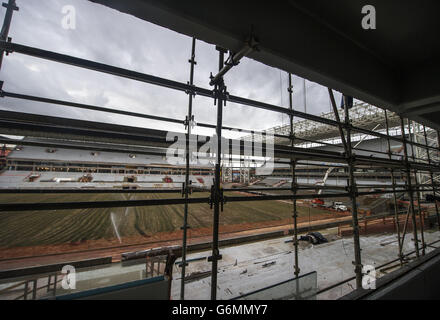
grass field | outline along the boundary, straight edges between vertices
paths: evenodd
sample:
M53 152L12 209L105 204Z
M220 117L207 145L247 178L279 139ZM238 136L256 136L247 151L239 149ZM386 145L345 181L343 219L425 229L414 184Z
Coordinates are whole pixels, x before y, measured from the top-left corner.
M98 209L56 210L50 211L0 212L0 247L14 247L56 244L91 240L115 238L117 236L114 225L120 237L143 235L150 235L160 232L169 232L179 230L183 222L183 205L168 205L162 206ZM220 224L225 225L281 220L291 218L292 214L292 205L282 201L258 201L256 202L241 202L227 203L221 215ZM180 197L181 194L46 194L1 194L0 199L1 203L34 202L91 201L126 200L157 199L161 198ZM212 211L208 204L191 204L188 221L192 229L212 226ZM298 207L299 217L309 215L309 208ZM192 197L207 197L208 193L196 193ZM312 209L312 214L320 213L319 210Z

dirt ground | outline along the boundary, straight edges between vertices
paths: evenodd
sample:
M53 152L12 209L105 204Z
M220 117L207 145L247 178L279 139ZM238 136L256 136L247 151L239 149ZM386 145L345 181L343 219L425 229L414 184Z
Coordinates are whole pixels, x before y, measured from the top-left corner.
M143 250L156 247L174 245L181 245L182 237L182 231L177 230L170 232L160 232L150 235L139 235L116 238L104 238L58 244L41 245L33 246L24 246L8 248L0 248L0 270L26 266L38 265L43 264L111 256L114 261L119 261L121 253L131 251ZM286 219L227 225L220 225L220 239L225 239L234 237L282 230L287 231L293 227L293 218L286 218ZM318 222L334 219L340 217L347 217L347 214L336 214L328 212L317 214L316 208L309 208L315 210L314 214L298 216L298 225L312 225ZM192 244L197 243L208 242L212 240L212 227L205 227L203 228L191 228L188 232L188 243ZM298 210L310 211L308 207L298 206Z
M142 239L142 241L153 239L173 238L177 237L183 224L183 205L158 206L116 208L38 211L12 212L0 212L0 256L4 256L7 248L28 247L42 247L68 244L74 247L86 245L90 242L94 243L109 242L124 243L129 239ZM256 228L263 226L288 224L292 216L292 204L288 201L245 201L227 203L220 215L220 227L226 232ZM172 194L93 194L86 195L78 194L18 195L1 194L0 199L1 203L32 202L91 201L159 199L181 196ZM208 203L189 205L188 222L195 236L207 234L211 231L213 212ZM325 210L298 205L298 215L300 221L334 217L334 213ZM208 197L206 193L195 193L192 197ZM233 192L232 195L246 196L247 194Z
M179 232L169 232L159 233L151 237L132 237L122 238L122 245L117 239L107 240L103 239L87 241L75 244L70 243L66 244L39 246L9 248L0 250L0 270L25 267L55 263L111 256L113 262L120 261L121 253L165 246L181 245L183 235ZM288 219L285 221L277 221L257 223L247 223L238 225L224 226L220 227L220 232L219 236L220 240L275 231L287 231L293 227L292 221ZM189 231L188 244L204 243L212 241L212 230L209 228L202 228ZM314 220L298 219L298 227L309 226L322 223L339 220L345 220L350 217L341 215L340 217L326 218L314 217Z
M16 212L0 212L0 271L17 265L26 266L37 264L108 256L112 256L114 260L118 260L122 252L132 251L167 245L181 245L182 233L180 229L183 222L183 205L172 205L168 206L105 209L63 210ZM256 234L276 230L287 230L293 227L292 203L284 200L271 201L235 202L226 204L224 210L220 215L220 238L223 239L241 235ZM1 202L40 202L126 200L177 197L172 194L94 194L89 195L71 194L27 195L24 199L23 195L3 194L0 198ZM188 231L189 243L207 242L212 240L212 211L207 204L190 205L188 222L191 227ZM311 224L315 221L347 216L347 213L338 213L308 206L298 200L298 223ZM231 195L247 196L247 193L231 192ZM192 197L203 197L208 195L203 193L195 193Z

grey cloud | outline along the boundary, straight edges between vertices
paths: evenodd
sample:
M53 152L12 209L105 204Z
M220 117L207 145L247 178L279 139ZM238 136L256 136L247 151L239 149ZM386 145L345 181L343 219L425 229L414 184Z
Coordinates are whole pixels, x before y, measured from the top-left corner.
M191 38L97 4L82 0L17 0L20 11L14 13L10 34L15 42L71 55L184 82L189 79ZM151 85L16 54L4 58L1 80L5 80L4 90L115 108L122 108L138 112L184 119L187 109L188 97L183 93ZM230 93L286 107L288 106L287 73L246 58L224 78ZM174 130L184 130L181 126L90 111L76 110L72 108L51 106L4 98L0 102L1 108L76 118ZM276 113L228 103L225 109L224 121L226 125L260 130L287 122L289 118ZM213 45L198 41L196 47L195 85L208 88L210 72L216 73L218 65L218 54ZM307 81L307 111L316 114L329 110L327 89ZM196 121L215 123L215 109L211 99L196 97L194 107ZM63 5L74 5L77 15L76 30L64 30L61 26ZM301 78L293 76L294 109L303 110L303 86ZM205 133L210 131L198 129Z

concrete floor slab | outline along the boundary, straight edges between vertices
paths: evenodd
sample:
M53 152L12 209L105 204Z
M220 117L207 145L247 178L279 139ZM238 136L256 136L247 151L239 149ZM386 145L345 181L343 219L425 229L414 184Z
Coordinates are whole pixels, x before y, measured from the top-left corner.
M228 299L293 278L294 255L292 242L285 243L292 237L281 238L224 248L220 248L223 259L219 262L218 275L218 299ZM307 245L301 244L299 254L299 263L302 274L317 270L318 278L318 291L338 282L354 276L354 267L352 263L354 259L353 248L353 240L349 238L342 238L320 245ZM393 234L383 234L385 235L364 236L360 239L362 251L362 261L364 265L368 264L377 267L392 260L397 258L398 251L397 236ZM210 299L210 275L203 278L187 282L185 286L185 299ZM354 289L355 283L351 281L343 285L318 295L317 299L336 299ZM203 259L198 261L190 262L187 268L187 276L199 272L209 272L212 264ZM180 296L180 268L175 266L173 273L174 277L172 284L172 299L178 300ZM424 233L426 244L440 239L440 231ZM404 254L414 250L412 235L407 235L404 244ZM210 255L210 250L193 254L188 254L188 259ZM380 271L376 270L378 276L383 275ZM427 252L434 249L427 247ZM264 267L265 262L269 264Z

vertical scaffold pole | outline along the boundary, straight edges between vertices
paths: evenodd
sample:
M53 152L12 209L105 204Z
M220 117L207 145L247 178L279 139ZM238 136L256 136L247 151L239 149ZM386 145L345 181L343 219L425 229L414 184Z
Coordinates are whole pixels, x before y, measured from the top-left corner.
M417 223L415 214L414 201L413 192L411 180L410 167L408 157L407 142L405 134L405 130L404 121L402 117L400 117L401 123L401 132L403 143L404 153L404 157L406 172L407 187L410 204L411 213L413 228L414 241L415 251L418 259L420 255L418 242Z
M352 152L351 137L351 124L349 116L349 111L345 96L344 97L344 102L345 120L347 153L346 155L349 169L349 192L352 204L353 235L354 241L355 268L356 278L356 288L359 289L362 287L362 267L361 258L360 237L359 232L358 217L356 196L357 192L356 183L354 175L355 168L354 159Z
M9 31L12 19L13 11L18 11L19 9L16 5L16 4L15 0L9 0L8 3L3 3L2 6L6 8L7 8L4 20L0 34L0 41L7 41L8 39ZM1 51L0 58L0 67L1 69L4 53L4 51Z
M293 241L294 247L294 273L295 277L298 277L300 272L299 264L298 251L298 242L297 219L297 200L293 198L293 211L294 233L294 237ZM297 192L297 184L295 171L296 165L296 159L292 158L290 162L292 178L291 190L293 195L295 196ZM288 85L289 101L289 110L293 111L293 96L292 77L290 73L288 73L289 87ZM293 149L295 141L295 133L293 127L293 116L292 112L289 116L290 120L290 141L293 153Z
M185 124L187 130L186 137L186 149L185 147L186 165L185 177L184 194L185 198L184 211L183 224L182 228L183 232L182 255L181 276L181 284L180 299L184 301L185 281L186 266L187 264L186 260L187 244L187 229L189 228L188 221L188 201L190 189L189 183L190 165L190 150L189 141L191 133L192 119L192 105L194 93L192 92L188 92L189 97L188 110L188 114L186 119ZM189 85L193 85L194 73L194 66L196 65L195 56L195 50L196 40L194 37L192 40L191 58L187 61L190 63L190 79L188 83Z
M217 105L217 124L216 128L217 142L216 153L215 178L212 199L214 205L213 226L212 256L209 258L212 262L211 287L211 300L217 300L217 280L218 262L221 258L218 241L219 241L219 226L220 202L223 201L221 194L220 168L221 164L221 156L222 118L223 103L225 102L224 96L226 88L224 82L223 77L220 77L216 82L214 91L216 96L214 101ZM217 47L219 54L219 71L224 67L224 55L227 50Z
M338 122L338 127L345 152L349 172L348 189L352 205L352 222L353 230L354 252L355 261L353 262L355 266L356 284L356 288L358 289L362 287L362 270L361 253L359 231L358 217L356 197L357 192L356 189L356 184L354 176L354 158L352 153L351 138L351 126L348 108L344 97L345 122L346 134L346 138L345 138L342 125L337 108L332 89L328 88L330 98L336 121Z
M426 148L427 154L427 159L430 166L431 166L432 162L431 161L429 145L427 133L425 125L423 125L424 136L425 140L425 145L428 147ZM430 168L430 176L432 187L433 195L436 196L436 192L437 192L434 179L433 171ZM440 231L440 217L439 210L438 206L437 201L434 201L438 227Z
M440 159L440 131L438 130L436 131L437 135L437 149L436 151L437 155L437 159ZM433 177L433 184L435 184L434 175ZM436 204L437 206L437 202L438 201L434 200ZM439 224L439 231L440 229L440 222Z
M440 158L440 132L438 129L437 132L437 157Z
M424 224L422 210L420 202L420 193L419 188L420 190L417 174L417 170L415 169L413 170L414 174L414 180L416 187L415 193L416 193L417 204L419 216L420 229L421 235L422 251L422 255L425 255L425 249L426 247L424 237ZM415 128L413 125L413 132L411 135L411 123L410 119L407 119L409 135L411 144L411 150L413 162L416 162L416 158L414 148L413 142L415 142L415 138L413 138L413 135L415 135Z
M394 170L390 167L390 172L392 181L392 185L394 202L394 207L395 219L396 229L398 240L398 248L399 252L398 255L401 266L403 263L403 257L401 241L400 232L398 205L397 197L396 192L396 183L394 174ZM392 158L392 153L391 148L389 126L387 110L384 110L386 129L387 138L388 150L389 159L391 160Z

